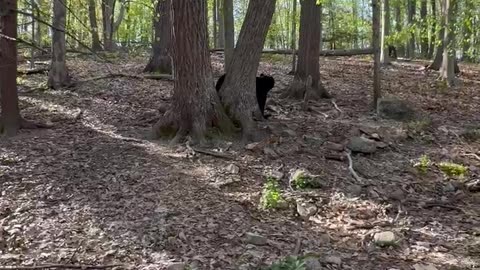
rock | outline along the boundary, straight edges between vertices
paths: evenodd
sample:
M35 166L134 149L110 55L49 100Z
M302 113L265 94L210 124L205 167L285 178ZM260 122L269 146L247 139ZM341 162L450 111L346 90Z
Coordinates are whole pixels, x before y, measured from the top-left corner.
M422 264L417 264L413 265L413 267L415 270L439 270L436 267L430 264L426 265Z
M394 244L396 240L395 235L393 232L389 231L383 231L385 232L380 232L375 234L374 237L374 243L379 246L390 246Z
M275 170L271 172L270 176L271 176L277 179L278 180L282 180L284 177L284 173L280 171L276 170Z
M253 233L248 232L247 234L246 232L246 242L255 245L266 245L268 241L267 238L264 237L260 235Z
M313 257L309 257L304 260L305 264L305 269L308 270L322 270L323 268L320 263L319 260Z
M477 179L467 183L466 186L467 190L470 192L480 192L480 179Z
M389 187L386 192L388 193L386 194L389 199L396 201L403 201L405 198L405 194L402 189L394 186L389 186Z
M324 147L330 150L336 151L340 152L344 150L344 146L341 144L334 143L329 141L328 141L324 143Z
M341 257L337 256L329 255L324 258L324 262L331 264L338 265L340 266L342 264L342 260Z
M257 142L253 143L251 143L246 145L245 148L247 150L252 150L250 151L256 150L258 149L260 144Z
M313 176L309 173L303 170L299 169L296 169L291 175L289 181L290 185L295 189L318 188L320 188L324 186L320 178L316 176Z
M386 119L391 119L399 121L409 121L414 119L415 115L415 111L409 103L403 100L398 99L394 98L380 98L377 103L377 113L379 117Z
M347 149L348 148L353 152L358 152L362 153L369 154L376 152L377 149L376 142L367 138L363 137L352 137L347 145Z
M184 263L178 262L174 262L176 263L172 263L167 266L167 270L182 270L186 269L186 264Z
M316 214L318 209L316 205L308 202L305 202L297 201L297 212L302 218L307 219Z
M264 147L263 151L265 155L266 155L273 158L278 158L279 156L272 148L268 147Z
M444 185L446 186L443 186L443 191L447 193L455 192L456 191L456 187L455 186L452 182L449 182Z
M284 135L286 137L296 137L297 135L295 131L290 129L284 129L282 135Z
M304 141L311 144L322 145L325 141L324 139L317 137L306 135L303 136Z
M346 188L347 192L354 196L358 196L357 197L361 195L362 191L362 187L359 185L354 185L356 184L352 185L351 185Z
M239 167L234 164L229 164L231 165L228 165L226 169L229 173L234 174L238 174L240 169Z

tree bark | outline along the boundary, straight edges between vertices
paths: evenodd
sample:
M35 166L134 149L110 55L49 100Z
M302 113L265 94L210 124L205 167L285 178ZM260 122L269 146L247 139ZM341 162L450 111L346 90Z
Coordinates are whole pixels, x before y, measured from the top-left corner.
M437 31L436 26L436 0L432 0L430 1L431 5L431 10L432 18L435 18L432 20L432 24L430 30L430 40L428 54L428 59L432 59L433 55L434 55L436 39L437 34L436 31Z
M381 45L381 63L386 64L390 64L391 61L389 55L389 51L387 42L387 38L390 34L390 11L389 0L383 0L383 8L381 14L382 14L382 18Z
M455 56L456 52L454 47L455 39L455 32L454 28L455 20L455 12L457 4L455 0L443 0L444 20L445 33L444 34L444 41L442 65L440 71L440 75L446 82L449 87L455 85L455 74L454 70L455 60Z
M464 16L465 18L463 24L463 38L462 59L468 61L472 60L473 56L471 51L470 53L470 49L474 43L472 41L474 38L473 34L474 22L474 17L473 11L475 11L475 7L473 1L471 0L465 0L464 9L465 9Z
M17 0L3 0L2 11L0 15L0 33L5 36L0 38L0 90L1 96L0 100L1 110L0 133L3 133L8 136L12 136L16 135L21 126L21 119L18 101L17 85L16 81L17 75L17 48L15 39L17 38L17 15L15 11L17 8Z
M57 89L70 85L70 78L66 64L65 26L66 24L66 0L54 0L53 5L53 20L52 24L54 27L52 30L52 56L51 67L49 73L48 85L50 88Z
M358 7L357 2L356 0L352 0L352 13L354 20L353 25L354 23L354 31L353 29L354 35L353 48L356 49L358 49L358 22L357 24L358 16ZM322 47L321 48L322 50Z
M213 42L214 48L216 48L218 47L218 43L217 26L218 21L217 16L217 0L213 0L212 14L213 28Z
M374 109L377 109L377 103L381 96L381 87L380 58L380 12L381 14L380 7L380 0L372 0L372 31L373 37L372 35L372 40L374 51L374 57L373 80L373 105Z
M233 55L235 44L234 38L235 38L234 26L233 5L233 0L224 0L224 8L223 12L224 20L224 30L225 52L225 70L228 70Z
M428 33L427 12L427 0L421 0L421 7L420 11L421 23L421 51L422 57L427 58L428 56L429 43L428 42Z
M172 74L172 57L171 59L172 35L171 0L158 0L156 6L156 10L153 23L154 27L155 37L152 45L153 49L152 55L147 65L144 70L144 72L156 72L164 74Z
M260 111L256 99L256 75L258 68L262 51L266 37L267 32L270 25L275 8L276 0L250 0L244 22L241 29L237 44L232 58L226 72L226 76L220 94L228 115L237 123L241 125L243 136L243 141L245 142L251 139L253 134L253 121L252 114L260 115Z
M321 5L316 3L316 0L301 0L300 31L297 70L289 89L285 93L282 97L288 97L296 99L303 99L306 101L313 99L325 98L330 96L321 82L319 67L320 39L321 17Z
M224 0L217 0L218 18L218 24L219 22L218 29L218 42L217 44L219 48L224 48L225 46L225 36L224 17Z
M113 42L113 27L114 13L116 0L102 0L102 4L103 28L104 34L103 32L104 49L107 51L112 51L114 47Z
M395 7L395 17L396 25L395 25L397 34L398 33L401 33L403 29L403 21L401 9L402 3L402 1L397 1ZM405 47L404 45L398 45L398 55L402 55L402 57L404 57L406 52Z
M413 27L415 23L416 4L416 0L408 0L408 21L409 27ZM407 58L415 58L415 34L412 32L410 35L407 48Z
M291 36L291 40L292 60L292 68L290 72L291 74L295 74L296 70L296 52L295 54L296 48L297 36L296 32L297 24L296 26L297 12L297 0L293 0L293 6L291 22L292 22Z
M187 136L191 136L195 143L203 142L207 129L213 126L217 126L224 131L232 126L230 121L224 112L217 94L212 82L213 78L207 40L205 5L206 1L190 0L172 0L174 33L173 52L176 71L176 77L172 99L172 106L153 127L154 137L159 137L175 135L172 144Z
M89 0L89 4L88 8L89 12L89 19L91 30L92 46L92 50L94 51L98 51L102 50L102 47L100 41L98 32L98 28L96 12L96 4L95 0Z

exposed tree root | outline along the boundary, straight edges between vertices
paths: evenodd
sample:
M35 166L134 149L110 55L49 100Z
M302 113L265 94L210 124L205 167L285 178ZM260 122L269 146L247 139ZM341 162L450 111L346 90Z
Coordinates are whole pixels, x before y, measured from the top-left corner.
M345 152L349 163L348 169L351 174L357 182L362 183L363 181L361 177L357 174L353 167L353 161L351 156L351 152L348 150Z

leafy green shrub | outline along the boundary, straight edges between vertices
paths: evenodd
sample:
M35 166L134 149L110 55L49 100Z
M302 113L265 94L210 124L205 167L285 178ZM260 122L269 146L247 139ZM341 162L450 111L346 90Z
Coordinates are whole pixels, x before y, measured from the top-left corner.
M316 177L310 175L305 172L305 171L301 170L298 170L291 176L290 181L291 187L295 189L320 188L321 188L321 184Z
M306 269L305 262L301 259L297 257L291 256L289 256L281 261L273 264L264 270L304 270Z
M282 198L280 189L276 178L272 177L268 177L263 189L261 200L261 207L265 209L272 209L277 208L281 205L280 204L284 202L284 199Z
M456 177L463 178L469 169L463 165L450 162L442 162L438 164L438 166L442 172L446 175L450 177Z
M426 173L428 169L432 164L432 163L427 155L422 155L417 162L413 165L416 169L422 173Z

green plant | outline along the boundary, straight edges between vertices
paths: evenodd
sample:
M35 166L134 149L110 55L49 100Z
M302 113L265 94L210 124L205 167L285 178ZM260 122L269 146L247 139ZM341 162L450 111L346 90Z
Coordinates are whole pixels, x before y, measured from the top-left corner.
M281 195L280 189L276 178L272 177L268 177L263 189L261 200L261 207L265 209L273 209L279 207L279 206L284 200Z
M407 128L411 133L416 134L420 134L422 133L431 127L432 123L431 120L427 119L419 119L421 120L412 121L407 124Z
M438 166L443 173L447 176L452 177L456 177L463 178L468 171L468 168L463 165L450 162L442 162L438 164Z
M422 155L417 162L413 165L416 169L422 173L426 173L428 169L432 164L432 163L427 155Z
M306 268L304 260L294 256L290 256L280 261L273 264L264 270L305 270Z

